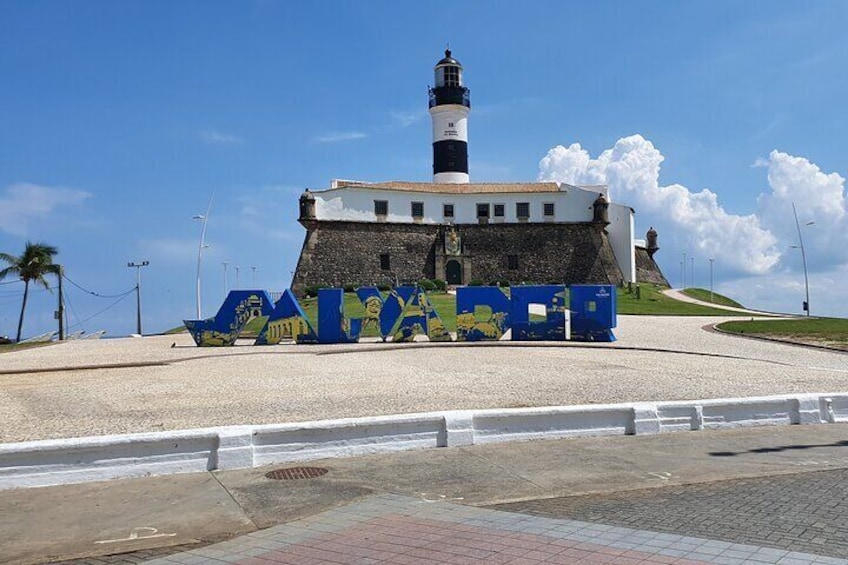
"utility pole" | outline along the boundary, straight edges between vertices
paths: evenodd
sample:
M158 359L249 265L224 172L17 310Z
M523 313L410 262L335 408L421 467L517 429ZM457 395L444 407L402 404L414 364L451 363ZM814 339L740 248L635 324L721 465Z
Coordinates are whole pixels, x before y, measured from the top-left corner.
M257 266L251 266L252 274L252 288L256 290L256 280L255 278Z
M132 262L127 262L127 267L132 268L136 268L137 272L137 282L136 286L137 302L137 333L140 337L142 334L141 311L140 288L141 284L140 269L149 265L149 261L145 260L138 263Z
M683 278L682 289L685 290L686 288L686 255L687 255L686 251L683 251L682 272Z
M64 328L64 316L63 293L63 287L62 283L63 275L63 268L61 265L57 265L58 269L58 305L57 316L59 324L59 333L58 337L59 341L63 341L65 337Z
M240 266L235 266L236 278L236 288L239 289L240 289L240 280L239 278Z

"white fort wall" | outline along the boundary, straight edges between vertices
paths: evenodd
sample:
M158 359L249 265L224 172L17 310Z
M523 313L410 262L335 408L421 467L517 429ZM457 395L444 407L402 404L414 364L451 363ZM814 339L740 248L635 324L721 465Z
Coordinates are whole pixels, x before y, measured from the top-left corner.
M626 282L637 282L636 275L636 267L633 210L627 206L612 203L609 207L609 217L610 223L607 227L608 238L619 267Z
M593 218L593 204L600 192L606 194L606 187L583 188L562 184L557 192L468 193L454 192L440 193L344 186L314 193L316 216L319 221L345 221L438 224L477 224L477 203L490 204L489 223L523 223L516 215L516 203L528 202L530 215L526 222L536 223L555 222L590 222ZM609 207L610 224L607 228L610 244L626 282L636 282L633 212L629 206L611 203ZM388 215L378 218L374 213L374 200L388 201ZM423 202L424 214L420 220L412 217L412 202ZM451 219L443 217L443 204L453 204L455 216ZM543 216L544 203L553 203L555 215L551 217ZM494 217L493 204L504 204L504 218Z
M555 214L550 221L563 222L591 222L593 215L592 206L600 191L588 191L573 186L557 192L475 193L439 193L357 187L342 187L313 193L316 205L316 216L319 221L347 220L358 221L379 221L374 212L374 200L388 200L388 214L384 221L391 222L410 223L414 221L411 210L411 202L422 202L424 206L424 215L420 222L430 224L451 223L443 215L443 204L454 204L454 217L452 223L461 224L477 224L476 207L478 203L505 204L505 223L519 223L516 213L516 202L526 202L530 203L530 222L543 222L547 220L543 213L543 203L550 202L555 203ZM496 221L490 209L490 222Z
M251 468L256 466L418 449L461 446L521 440L614 435L638 435L770 425L848 423L848 392L827 394L806 394L760 397L518 409L499 409L437 412L270 425L235 426L190 430L0 444L0 490L167 474Z

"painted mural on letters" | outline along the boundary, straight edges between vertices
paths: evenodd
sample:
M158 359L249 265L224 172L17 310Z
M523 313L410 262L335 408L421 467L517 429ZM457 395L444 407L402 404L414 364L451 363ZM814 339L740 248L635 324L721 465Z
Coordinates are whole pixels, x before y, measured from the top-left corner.
M386 296L375 287L361 287L355 292L365 311L363 317L351 318L344 315L344 291L338 288L322 289L318 291L318 324L315 328L293 293L287 289L274 305L267 292L255 290L231 291L215 316L205 320L185 320L185 324L198 346L232 346L250 318L266 315L267 319L254 345L273 345L287 339L300 343L356 343L366 328L374 327L385 342L390 336L393 342L410 342L420 335L434 342L452 341L452 337L424 291L418 285L393 288ZM501 340L509 329L513 341L560 341L570 339L588 341L615 341L612 330L616 325L616 293L613 285L546 285L510 287L509 294L497 287L460 287L457 291L456 307L457 341ZM531 314L531 304L544 308L544 314Z
M204 320L185 320L184 324L198 346L228 346L233 345L247 322L251 319L258 316L270 316L274 310L270 296L265 290L234 290L229 293L215 316Z

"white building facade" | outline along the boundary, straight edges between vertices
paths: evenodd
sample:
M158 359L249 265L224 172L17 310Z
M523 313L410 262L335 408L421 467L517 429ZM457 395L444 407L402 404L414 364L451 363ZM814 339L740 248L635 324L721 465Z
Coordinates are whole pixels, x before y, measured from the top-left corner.
M314 200L314 216L317 221L339 221L450 225L546 223L588 223L594 220L594 204L600 194L608 199L607 186L576 186L551 182L539 183L426 183L402 182L370 183L346 180L333 180L330 189L310 193ZM635 263L633 210L628 206L609 202L607 236L625 282L636 282Z

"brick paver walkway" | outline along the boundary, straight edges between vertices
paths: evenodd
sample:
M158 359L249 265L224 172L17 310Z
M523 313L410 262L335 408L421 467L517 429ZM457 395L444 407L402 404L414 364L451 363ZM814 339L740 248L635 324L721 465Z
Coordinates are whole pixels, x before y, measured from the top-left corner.
M789 550L804 551L848 559L848 514L845 510L848 499L848 468L808 473L730 480L720 482L605 494L543 499L491 506L496 509L514 512L525 512L540 516L581 520L625 527L649 528L654 531L722 540L727 542L760 545Z
M304 519L239 537L230 541L164 557L148 562L155 565L217 563L238 563L247 565L292 564L300 565L385 563L406 565L430 563L458 564L483 563L539 564L636 564L649 565L672 564L688 565L709 564L735 565L765 563L784 565L848 563L841 559L783 550L591 523L504 512L440 502L435 503L394 495L381 495Z

